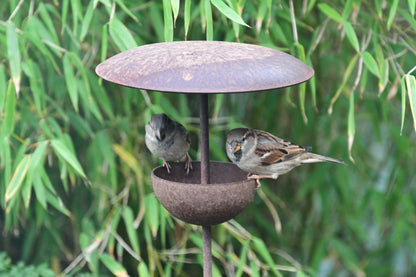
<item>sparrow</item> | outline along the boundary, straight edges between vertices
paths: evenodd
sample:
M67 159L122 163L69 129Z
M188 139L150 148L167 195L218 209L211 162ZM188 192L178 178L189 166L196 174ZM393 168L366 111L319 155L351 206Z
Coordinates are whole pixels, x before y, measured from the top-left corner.
M303 147L277 137L265 131L245 128L236 128L227 133L226 150L228 158L241 169L249 173L248 178L255 179L259 187L261 187L259 180L263 178L270 178L277 179L279 175L285 174L297 166L308 163L325 162L331 162L345 164L343 161L336 159L312 153L310 152L312 147Z
M192 164L188 152L190 145L190 138L188 133L184 126L177 122L171 119L166 114L163 113L154 115L153 114L145 128L146 133L145 138L145 143L150 152L163 160L163 165L170 174L171 167L168 162L173 161L179 161L185 159L185 170L188 175L191 168L192 170Z

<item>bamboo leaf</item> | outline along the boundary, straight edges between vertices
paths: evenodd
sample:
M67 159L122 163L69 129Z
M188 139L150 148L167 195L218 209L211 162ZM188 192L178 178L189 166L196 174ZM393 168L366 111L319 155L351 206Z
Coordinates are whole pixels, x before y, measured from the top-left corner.
M47 203L45 187L43 183L42 182L41 177L39 171L34 171L32 178L33 185L34 191L36 195L37 200L40 204L46 211L47 208Z
M173 21L174 19L174 27L176 23L176 22L179 12L180 0L170 0L173 14L174 18Z
M57 44L59 43L58 35L56 34L55 25L53 22L53 21L48 12L47 7L50 4L46 4L40 3L39 8L39 13L43 23L44 23L50 34L54 43Z
M250 261L251 277L258 277L262 276L260 274L258 265L253 261Z
M328 114L332 114L333 108L333 106L340 95L344 89L348 81L349 80L356 63L358 58L359 58L359 55L357 54L352 58L345 71L341 85L340 85L335 94L332 98L331 101L330 105L328 109Z
M82 22L80 38L81 43L82 42L90 29L91 22L94 14L93 12L94 10L94 1L90 1L85 14L84 19Z
M235 276L235 277L239 277L243 275L245 265L246 265L248 249L249 248L250 240L246 240L243 245L240 254L240 262L238 263L237 270Z
M402 133L404 125L405 118L406 102L406 85L405 76L403 76L401 80L401 124L400 135L402 135Z
M4 64L0 64L0 114L2 114L3 113L6 100L7 91L7 83L5 69ZM4 93L5 91L6 93Z
M139 276L147 277L151 276L145 263L144 262L140 262L138 266L138 270Z
M124 216L124 220L127 232L132 248L139 257L140 255L139 239L137 235L137 231L134 227L134 217L132 209L128 206L125 206L123 210Z
M398 5L399 4L399 0L393 0L392 5L390 10L388 19L387 24L387 29L390 30L392 24L396 14Z
M245 26L250 27L250 26L246 24L239 14L227 5L224 1L220 0L211 0L211 3L225 16L234 22Z
M5 110L4 121L2 124L2 131L4 136L9 136L13 133L14 127L15 114L16 104L16 96L13 83L10 81L8 86L6 99L5 106Z
M26 175L32 156L33 155L27 155L20 161L14 172L9 184L7 185L5 195L5 201L6 203L10 201L15 195L19 190Z
M129 276L125 268L119 263L106 253L102 253L100 256L100 259L103 263L115 276L120 277L127 277Z
M319 5L318 3L318 8L329 17L335 21L339 23L341 23L343 22L343 18L342 17L337 11L327 4L325 3L320 3Z
M139 22L138 18L136 17L129 7L126 6L124 2L127 2L123 0L116 0L117 4L121 7L124 12L136 22ZM111 3L107 2L109 3L105 3L109 6L111 6Z
M63 67L65 78L65 80L69 95L73 106L76 112L78 112L78 99L79 99L76 82L77 84L77 82L68 53L64 55L63 60Z
M412 17L414 16L416 5L416 0L408 0L408 4L410 13Z
M155 239L159 226L160 221L159 220L159 209L160 205L155 195L150 195L145 198L146 215L145 213L146 218L151 230L152 235Z
M344 21L343 26L344 24L344 29L346 33L348 39L351 44L356 51L358 52L360 51L360 47L358 39L356 35L355 31L350 22Z
M204 13L203 13L205 16L204 21L206 24L206 40L211 41L213 40L213 24L212 11L211 4L210 0L203 0L204 5L203 6Z
M104 24L102 27L101 40L101 57L100 55L101 61L103 61L106 59L108 46L108 28L109 28L108 24Z
M80 164L75 155L62 141L55 139L51 140L51 144L56 154L62 158L68 163L71 165L71 166L81 177L86 178L86 176Z
M115 16L111 22L110 21L109 28L109 32L111 37L114 41L118 47L120 51L124 51L130 49L131 49L137 46L137 44L132 35L125 25L116 17Z
M353 91L350 95L349 103L348 118L348 144L349 156L350 160L354 163L355 162L353 158L351 153L354 140L355 136L355 111L354 107L355 107L354 99L354 95Z
M163 4L164 24L164 38L166 42L169 42L173 41L173 33L174 25L172 17L172 9L170 0L163 0Z
M139 172L138 163L137 159L129 152L124 148L120 145L116 144L114 146L113 144L113 149L122 160L135 172Z
M184 18L184 23L185 35L185 39L186 41L189 29L190 22L191 10L191 6L192 0L185 0Z
M405 77L406 86L409 100L409 103L411 110L413 118L414 128L416 133L416 80L415 76L408 74L406 74Z
M58 197L47 190L45 190L46 195L46 199L48 203L49 203L56 209L68 217L71 216L71 212L66 208L60 197Z
M15 24L11 21L7 21L7 39L6 37L7 42L7 59L8 59L12 78L14 85L15 91L18 98L20 90L21 72L21 60L17 33Z
M256 251L257 252L259 253L270 267L273 273L277 276L282 276L282 274L276 269L276 265L273 260L266 245L265 244L260 238L254 238L253 240L253 244Z
M380 72L376 61L370 53L366 51L364 51L361 56L362 56L363 60L364 63L371 73L380 78Z
M400 9L399 11L401 14L407 21L410 25L413 30L416 30L416 21L414 17L414 15L409 14L407 11L403 10Z

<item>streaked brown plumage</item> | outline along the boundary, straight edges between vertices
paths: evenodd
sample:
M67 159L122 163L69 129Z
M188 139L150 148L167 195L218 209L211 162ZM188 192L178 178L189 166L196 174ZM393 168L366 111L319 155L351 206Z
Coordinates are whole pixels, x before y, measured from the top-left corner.
M303 147L284 140L264 131L244 128L232 129L227 135L226 150L230 160L243 170L249 173L249 178L256 179L260 186L258 179L267 178L277 179L279 175L285 174L294 168L302 164L308 163L325 162L331 162L345 164L343 161L336 159L312 153L310 147Z

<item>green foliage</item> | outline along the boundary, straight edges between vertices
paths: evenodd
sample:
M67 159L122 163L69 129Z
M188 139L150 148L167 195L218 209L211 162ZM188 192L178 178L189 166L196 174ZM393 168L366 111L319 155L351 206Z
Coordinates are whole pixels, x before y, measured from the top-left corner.
M351 161L346 167L327 164L308 165L273 180L264 181L261 190L247 209L235 219L213 228L214 274L226 276L285 276L291 272L297 276L408 276L416 272L416 235L415 147L416 115L416 40L415 1L350 0L328 1L185 0L149 1L110 0L12 1L0 4L0 249L16 260L40 266L13 265L5 255L0 255L0 276L16 270L20 275L49 276L45 263L57 274L88 276L134 275L147 276L196 276L202 273L202 244L200 228L176 220L157 202L151 186L150 171L161 162L147 151L144 142L144 127L151 115L163 111L186 126L192 138L191 158L198 159L198 98L192 95L168 94L131 89L102 81L94 72L95 66L108 57L142 44L179 40L219 40L245 42L276 48L294 55L314 68L316 74L308 83L278 91L209 96L210 117L211 159L226 160L223 143L226 130L240 126L264 129L296 143L312 145L315 152Z
M8 277L20 276L37 277L52 277L56 276L55 273L44 264L37 266L29 265L31 266L25 266L23 262L20 262L13 266L11 260L5 252L0 252L0 272L1 276Z

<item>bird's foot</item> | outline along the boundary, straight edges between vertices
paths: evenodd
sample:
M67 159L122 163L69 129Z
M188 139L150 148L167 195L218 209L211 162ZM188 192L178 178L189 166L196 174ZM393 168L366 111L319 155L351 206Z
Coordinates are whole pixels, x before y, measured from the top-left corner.
M277 176L273 175L263 175L251 174L252 173L248 174L248 179L252 179L256 180L257 185L256 189L262 188L261 187L260 179L268 178L277 179L278 175Z
M168 173L172 172L171 171L171 166L168 162L164 160L163 163L163 167L166 167Z
M188 153L186 153L185 168L187 174L188 176L189 172L192 168L192 164L191 160L192 161Z
M260 179L262 178L258 178L257 179L258 175L256 175L249 173L247 177L249 179L255 179L257 184L256 189L257 190L261 188L261 186Z

